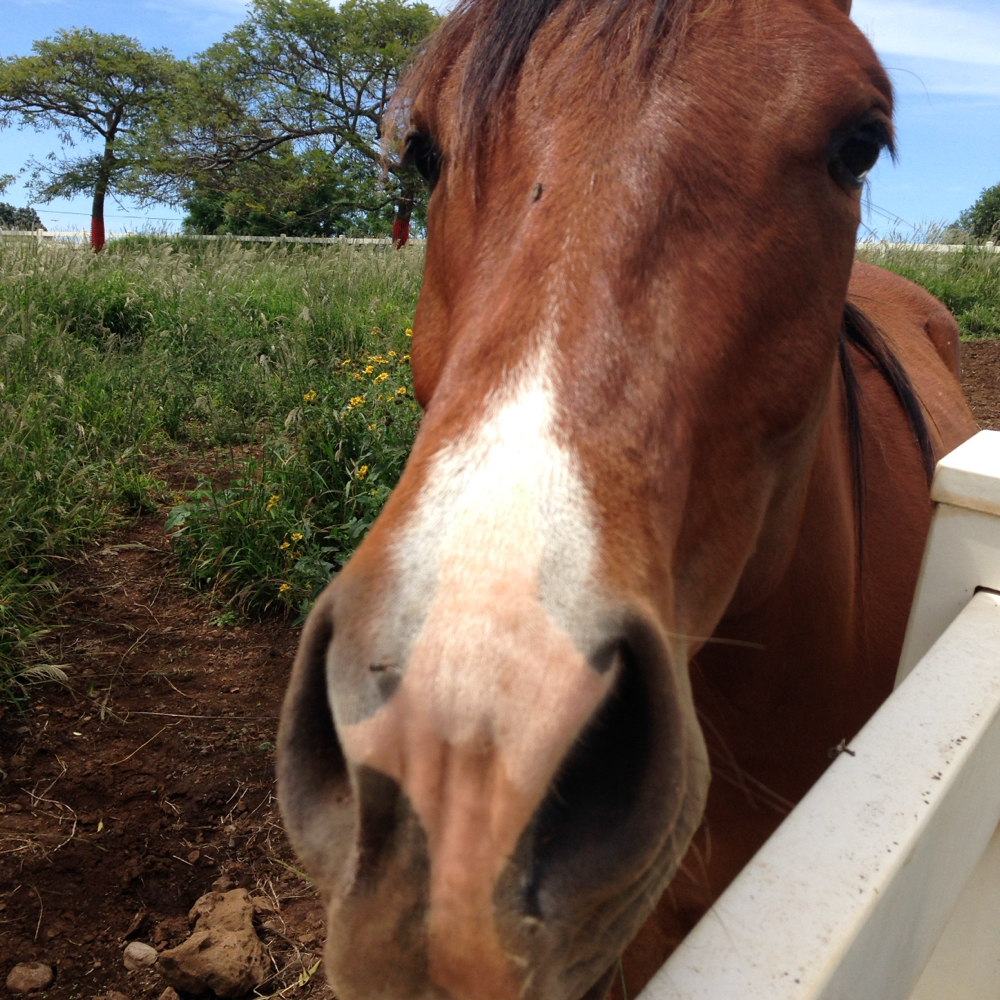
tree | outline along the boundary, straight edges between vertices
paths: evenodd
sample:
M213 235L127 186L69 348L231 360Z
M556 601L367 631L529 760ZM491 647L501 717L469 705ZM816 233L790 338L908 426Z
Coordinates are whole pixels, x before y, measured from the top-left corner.
M984 239L996 239L1000 233L1000 184L990 188L984 189L976 203L960 215L959 226L975 238Z
M35 164L35 197L42 202L82 192L93 195L91 244L96 252L104 245L104 204L108 191L128 191L136 163L135 147L143 132L178 91L185 69L166 49L147 51L136 41L125 36L102 34L85 28L59 31L53 38L34 42L32 56L16 56L0 60L0 129L16 122L42 130L55 128L64 144L72 147L77 139L100 139L101 147L97 152L53 161L50 165Z
M169 124L157 144L165 153L162 173L168 185L178 178L192 191L225 190L239 166L255 160L260 164L288 163L286 149L297 155L319 150L334 161L342 179L356 182L356 212L377 215L388 201L395 206L395 232L408 231L410 217L424 190L418 175L393 160L383 161L381 122L400 73L417 46L441 19L426 3L403 0L346 0L337 9L323 0L251 0L248 19L197 58L198 97L181 108L182 118Z
M13 230L42 230L46 228L35 210L29 207L23 208L18 208L6 202L0 202L0 229Z
M211 234L318 236L355 235L387 235L393 224L393 202L363 158L342 156L335 159L319 148L296 154L288 143L235 166L216 184L211 178L196 185L183 203L187 211L184 226L186 231Z

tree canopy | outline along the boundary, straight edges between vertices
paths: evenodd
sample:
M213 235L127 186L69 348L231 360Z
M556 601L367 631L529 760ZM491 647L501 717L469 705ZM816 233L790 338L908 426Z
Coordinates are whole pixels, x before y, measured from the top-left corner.
M370 220L382 219L390 205L407 221L423 190L417 174L382 156L382 119L400 74L419 43L435 28L441 19L426 3L401 0L347 0L336 8L321 0L251 0L247 19L197 58L195 87L173 120L163 122L153 145L160 150L161 196L218 202L225 193L243 192L249 201L265 205L260 186L267 179L273 192L277 178L292 168L299 173L298 191L315 182L308 199L320 197L322 191L336 191L337 202ZM330 162L320 170L315 153L323 153ZM293 168L294 158L306 156Z
M973 237L979 239L1000 239L1000 184L983 190L978 200L960 215L959 226Z
M40 130L55 129L66 147L73 147L80 138L102 140L100 150L34 165L34 196L42 202L83 192L93 195L93 244L98 250L104 241L104 203L107 192L128 186L128 175L136 160L129 150L176 92L184 66L164 49L147 51L135 40L122 35L101 34L86 28L58 31L54 37L33 43L33 56L15 56L0 60L0 129L16 123Z

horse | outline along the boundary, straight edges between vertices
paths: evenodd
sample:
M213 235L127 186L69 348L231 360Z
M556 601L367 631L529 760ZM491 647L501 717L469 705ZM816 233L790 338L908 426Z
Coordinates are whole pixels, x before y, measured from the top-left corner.
M403 156L430 184L424 280L413 327L412 372L423 421L404 472L375 524L308 616L281 716L278 755L279 802L290 841L320 890L327 913L326 973L340 1000L601 1000L610 990L634 994L891 690L930 517L929 480L936 459L976 431L958 382L959 330L944 306L906 280L853 260L866 174L894 143L891 84L870 45L849 19L850 0L462 0L408 70L394 108Z

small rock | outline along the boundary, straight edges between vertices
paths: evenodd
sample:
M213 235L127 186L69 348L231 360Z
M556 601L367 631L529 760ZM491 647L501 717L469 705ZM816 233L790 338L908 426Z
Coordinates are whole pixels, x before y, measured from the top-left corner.
M158 1000L181 1000L176 990L172 987L167 987L159 996Z
M229 875L223 875L212 882L212 889L218 892L226 892L236 886L234 881Z
M131 941L124 950L123 958L125 967L130 971L137 971L151 967L157 962L159 955L155 948L145 943L138 941Z
M253 926L253 905L245 888L225 892L211 892L200 898L193 906L189 916L195 923L193 934L178 947L161 952L157 969L167 984L187 993L202 994L210 991L223 998L240 998L266 979L267 967L263 946Z
M54 974L50 966L37 962L29 962L16 965L7 976L6 983L7 989L16 993L25 993L45 989L53 982Z

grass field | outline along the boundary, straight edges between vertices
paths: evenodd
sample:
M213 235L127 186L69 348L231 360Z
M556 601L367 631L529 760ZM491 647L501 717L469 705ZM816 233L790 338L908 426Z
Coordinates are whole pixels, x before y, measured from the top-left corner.
M164 502L164 485L150 475L150 456L166 453L218 455L219 477L175 498L169 521L181 565L195 586L210 590L236 614L299 613L356 545L400 474L418 422L408 364L408 336L423 270L420 253L328 248L136 241L114 243L97 258L80 247L20 241L0 243L0 673L0 698L17 698L35 647L58 598L52 577L76 551L120 521Z
M410 327L421 280L422 256L416 251L137 240L113 243L97 258L80 246L0 241L0 698L18 700L24 681L52 675L52 665L38 664L37 645L59 599L54 576L85 545L128 517L169 503L173 546L192 585L210 592L223 614L254 617L276 611L298 616L358 543L401 472L419 419L407 364ZM1000 336L1000 257L973 250L942 256L896 250L869 258L925 285L954 309L966 337ZM211 457L212 478L176 496L150 473L162 455Z

